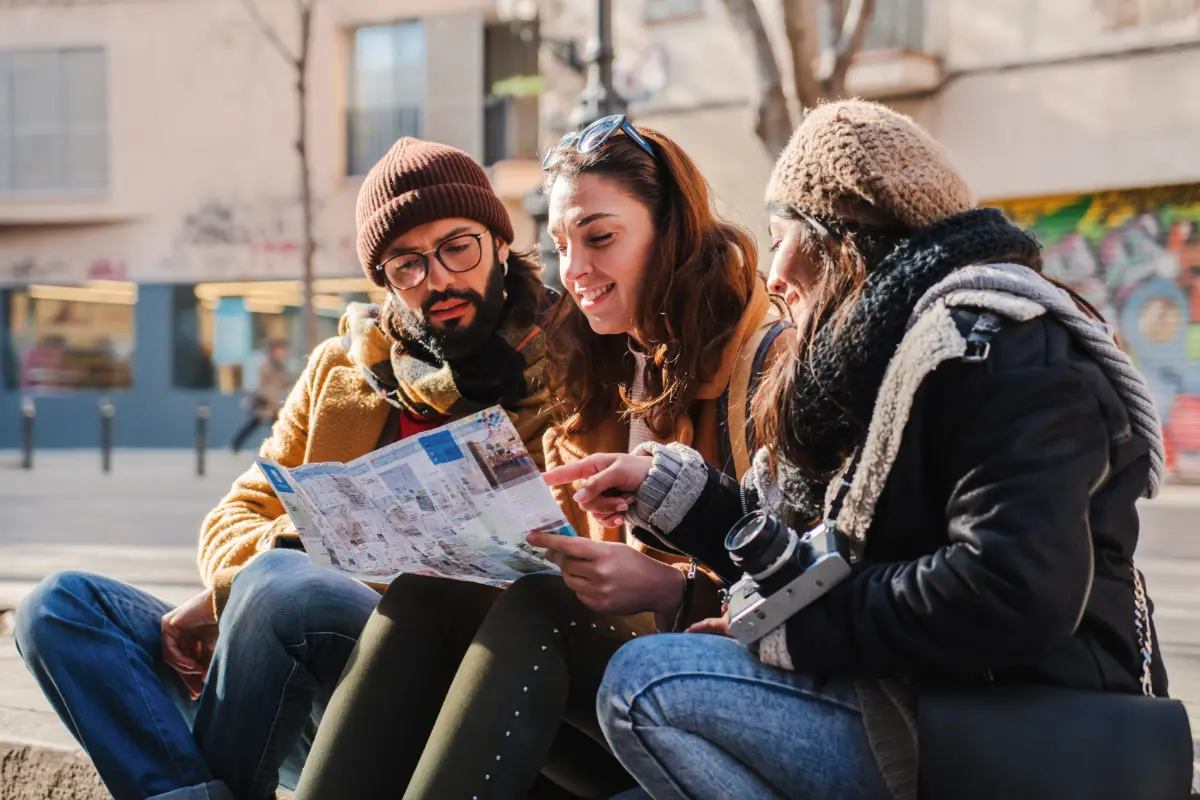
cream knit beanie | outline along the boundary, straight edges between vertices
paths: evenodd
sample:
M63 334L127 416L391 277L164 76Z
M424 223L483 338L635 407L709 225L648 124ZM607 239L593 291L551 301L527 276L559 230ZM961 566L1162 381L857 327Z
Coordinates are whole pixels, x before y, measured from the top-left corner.
M776 162L766 192L768 204L785 204L829 221L849 221L891 227L898 222L913 230L974 207L970 190L942 146L910 118L881 105L860 100L848 100L821 104L808 112Z

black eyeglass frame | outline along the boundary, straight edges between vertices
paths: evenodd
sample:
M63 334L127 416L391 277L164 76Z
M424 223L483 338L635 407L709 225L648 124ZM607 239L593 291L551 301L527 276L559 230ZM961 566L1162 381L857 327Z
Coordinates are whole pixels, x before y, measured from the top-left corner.
M565 148L575 145L577 152L584 155L598 150L618 131L622 131L651 156L655 159L655 152L650 144L623 113L604 117L592 123L580 131L568 133L552 148L544 156L542 164L543 171L549 171L555 155Z
M482 263L484 249L482 245L482 239L487 232L469 232L456 235L440 243L437 247L424 251L413 251L400 253L385 260L375 266L375 270L382 273L387 284L398 291L406 291L417 288L428 278L430 265L428 255L432 253L439 263L448 271L455 274L462 274L472 271ZM478 249L478 257L472 266L461 269L456 269L450 266L442 256L442 248L464 238L475 238ZM421 259L423 267L420 279L409 286L400 286L393 282L388 273L387 264L398 259L407 258L416 256Z

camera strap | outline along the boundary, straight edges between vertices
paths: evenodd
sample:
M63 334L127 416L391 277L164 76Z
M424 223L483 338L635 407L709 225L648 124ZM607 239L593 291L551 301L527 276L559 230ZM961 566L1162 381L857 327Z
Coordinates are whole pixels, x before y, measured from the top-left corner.
M831 528L836 528L836 519L840 513L851 486L862 456L863 449L860 445L853 453L842 475L840 484L826 516L826 525Z

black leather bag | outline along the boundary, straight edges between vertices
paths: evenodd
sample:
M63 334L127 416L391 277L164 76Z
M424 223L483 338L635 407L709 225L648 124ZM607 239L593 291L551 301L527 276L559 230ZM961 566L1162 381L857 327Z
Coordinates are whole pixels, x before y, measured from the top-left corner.
M1192 774L1192 742L1187 714L1181 702L1167 699L1032 686L1010 686L985 689L929 689L919 693L918 723L920 750L919 783L921 800L1099 800L1173 800L1189 797Z
M1142 695L1080 691L1044 686L922 687L918 693L919 795L923 800L1098 800L1172 800L1189 798L1193 766L1193 747L1187 712L1180 701L1151 697L1149 617L1140 575L1134 570L1137 627L1143 658Z

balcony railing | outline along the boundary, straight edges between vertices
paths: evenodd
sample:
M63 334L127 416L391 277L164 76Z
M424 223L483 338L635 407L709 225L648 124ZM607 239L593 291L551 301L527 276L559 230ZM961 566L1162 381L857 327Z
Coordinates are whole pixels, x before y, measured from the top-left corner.
M395 106L386 108L352 109L347 114L348 171L349 175L365 175L398 139L405 136L419 137L421 133L422 109L416 106Z

